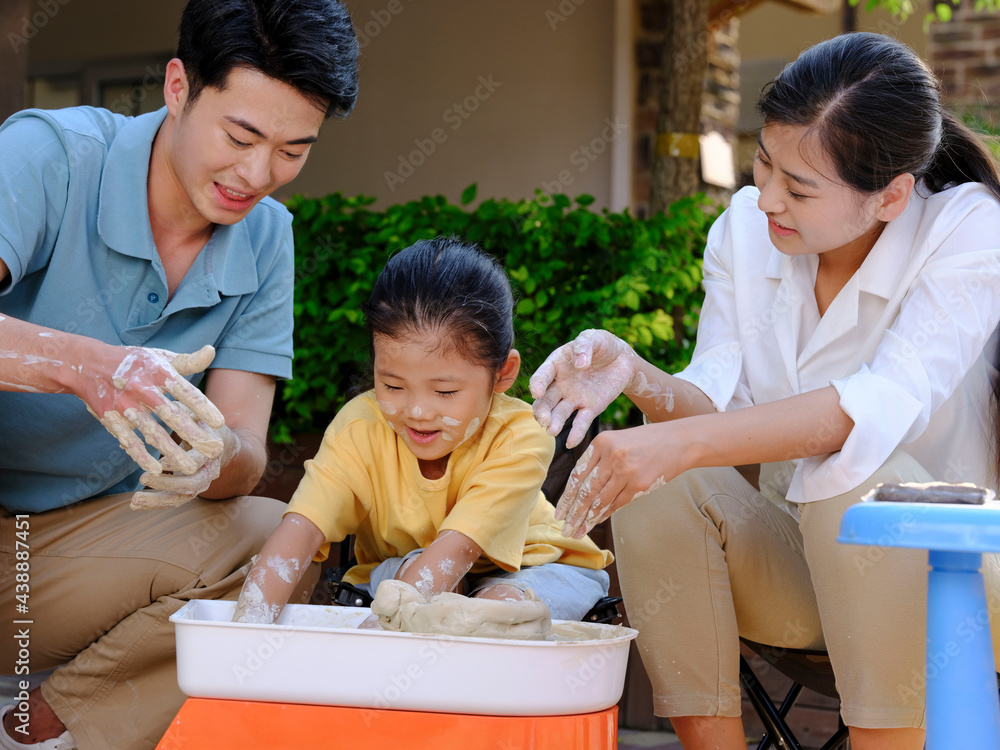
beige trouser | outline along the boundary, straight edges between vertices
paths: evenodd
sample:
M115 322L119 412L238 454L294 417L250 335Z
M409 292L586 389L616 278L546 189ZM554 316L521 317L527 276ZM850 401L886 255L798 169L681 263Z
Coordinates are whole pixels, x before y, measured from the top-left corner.
M641 632L636 642L653 686L654 712L662 716L740 716L739 637L780 648L827 649L836 675L844 723L863 728L923 727L928 553L924 550L839 544L836 540L842 513L879 482L931 481L926 472L909 456L898 451L868 480L853 491L831 499L799 505L800 523L762 496L731 467L687 471L661 489L626 506L612 517L617 567L630 624ZM994 555L986 555L984 565L991 614L1000 612L1000 575ZM997 631L994 627L994 651L999 654Z
M16 613L16 520L9 512L0 512L0 673L15 674L20 651L11 628L30 630L30 670L39 671L63 665L42 684L42 695L71 732L80 750L137 750L155 747L184 700L176 679L174 631L168 617L190 599L235 599L247 572L246 565L279 522L285 504L258 496L219 501L198 499L172 510L135 512L128 508L130 494L103 497L28 517L29 571L28 615ZM319 570L309 572L303 590L310 591ZM31 625L13 625L15 619L31 619Z

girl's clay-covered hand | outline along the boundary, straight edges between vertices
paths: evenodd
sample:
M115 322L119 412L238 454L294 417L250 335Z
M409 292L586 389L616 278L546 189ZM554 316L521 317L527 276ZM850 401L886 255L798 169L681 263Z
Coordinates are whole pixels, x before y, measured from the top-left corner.
M206 370L214 358L214 347L206 346L192 354L178 354L167 350L137 347L115 347L111 365L116 367L109 377L99 364L87 369L77 393L89 410L118 440L122 448L149 474L160 474L163 470L161 463L152 457L134 430L138 429L146 443L159 450L175 472L192 476L206 464L176 443L154 417L158 417L186 443L205 459L220 458L224 449L224 442L214 431L224 427L224 416L204 394L182 377ZM119 352L123 355L114 365Z
M580 443L593 419L600 415L615 398L626 390L636 376L639 359L629 345L609 332L603 330L590 329L582 332L575 339L552 352L529 380L530 391L534 399L533 410L536 419L552 435L559 434L565 422L574 411L578 412L567 440L567 447L572 448Z
M202 452L192 448L185 442L180 446L191 460L201 465L197 471L190 475L180 472L174 464L166 457L159 461L164 473L156 474L148 472L142 474L140 482L151 489L134 493L129 506L134 510L149 510L176 507L190 501L209 488L213 481L219 477L222 468L239 450L240 442L238 436L225 425L216 431L201 422L201 427L221 440L224 446L222 454L214 458L208 458Z
M623 506L661 486L688 468L683 463L683 445L670 438L677 433L675 424L669 422L628 429L602 432L594 439L573 469L555 512L556 521L564 521L563 535L570 538L580 538Z

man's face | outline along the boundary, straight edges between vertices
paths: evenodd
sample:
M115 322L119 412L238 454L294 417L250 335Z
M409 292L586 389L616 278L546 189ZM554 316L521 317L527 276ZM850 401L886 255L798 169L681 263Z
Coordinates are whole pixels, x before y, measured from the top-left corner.
M304 164L324 119L324 113L294 88L250 68L233 68L224 89L206 87L188 108L186 91L170 111L176 118L169 158L173 178L198 214L213 224L231 225L241 221L260 200L296 177Z

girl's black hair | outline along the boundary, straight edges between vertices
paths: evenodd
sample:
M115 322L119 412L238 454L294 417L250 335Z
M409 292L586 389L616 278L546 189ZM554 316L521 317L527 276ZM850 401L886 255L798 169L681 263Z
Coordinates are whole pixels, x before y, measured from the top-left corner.
M420 241L392 256L378 277L369 299L363 306L374 358L374 340L376 336L417 338L429 331L441 332L460 355L497 373L506 362L514 341L513 318L514 299L509 281L501 265L492 257L473 245L464 243L454 237Z
M941 104L939 83L930 69L911 48L889 36L860 32L838 36L809 48L765 88L756 106L766 124L806 126L817 138L844 184L867 195L884 190L894 177L908 172L932 194L948 187L969 182L983 183L1000 202L1000 175L994 159L976 134ZM1000 432L1000 381L994 384L994 432ZM993 469L1000 478L1000 438Z
M177 56L184 63L190 90L189 107L206 87L224 89L230 72L234 67L254 68L269 77L291 85L329 116L345 117L353 108L358 92L357 65L359 45L347 10L337 0L190 0L182 13Z

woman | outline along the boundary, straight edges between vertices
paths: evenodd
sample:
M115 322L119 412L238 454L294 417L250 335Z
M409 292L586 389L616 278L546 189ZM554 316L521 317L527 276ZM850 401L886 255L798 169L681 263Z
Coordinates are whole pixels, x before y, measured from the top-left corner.
M831 655L853 748L920 748L923 744L926 553L918 550L872 549L836 543L842 512L879 482L966 481L996 487L992 418L996 411L995 331L1000 317L1000 188L996 167L974 135L941 106L935 77L911 49L887 36L860 33L841 36L809 49L766 89L757 105L764 118L754 168L755 188L742 189L710 231L704 264L706 296L692 365L673 377L637 357L627 345L604 331L589 331L554 352L532 378L536 417L554 433L576 408L573 438L622 391L642 409L650 425L600 434L574 471L557 511L568 535L581 535L612 512L619 571L629 617L639 621L639 645L654 688L655 713L669 717L685 748L745 748L738 677L739 636L786 648L825 648ZM1000 578L991 558L985 568L992 601Z

